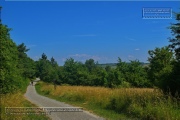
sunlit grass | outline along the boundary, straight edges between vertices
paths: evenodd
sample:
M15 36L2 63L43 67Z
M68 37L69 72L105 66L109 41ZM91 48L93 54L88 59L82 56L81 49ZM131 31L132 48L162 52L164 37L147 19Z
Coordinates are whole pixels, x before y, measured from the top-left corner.
M5 107L38 107L36 106L28 101L29 100L24 99L26 98L24 97L22 92L17 92L13 94L8 94L4 95L4 94L2 95L1 93L1 119L4 120L49 120L49 118L47 116L38 114L34 115L36 114L27 115L26 113L26 115L20 114L10 114L12 115L8 114L8 116L5 112Z
M157 89L141 88L122 88L112 89L101 87L76 86L57 86L55 90L54 85L40 82L39 86L38 86L42 94L53 97L54 98L58 100L76 104L89 109L89 107L92 111L96 111L96 113L103 116L108 118L109 119L118 119L122 118L117 115L118 113L121 117L123 113L124 114L132 118L145 119L159 120L163 119L172 120L176 120L180 119L180 115L179 102L176 100L174 100L169 96L168 100L161 91ZM107 109L109 112L113 112L116 117L112 118L112 116L107 116ZM104 113L101 112L104 111Z

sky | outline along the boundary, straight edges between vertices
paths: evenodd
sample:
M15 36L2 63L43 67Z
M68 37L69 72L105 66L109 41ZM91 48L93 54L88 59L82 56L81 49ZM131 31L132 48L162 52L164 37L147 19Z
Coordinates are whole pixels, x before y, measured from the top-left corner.
M0 6L2 6L1 17L2 23L13 29L10 33L12 40L17 44L25 43L26 47L30 49L27 53L32 59L37 60L41 57L42 53L46 54L48 58L54 57L59 65L63 65L66 59L73 58L77 61L84 62L86 60L91 58L100 63L116 63L119 56L124 61L128 62L130 60L138 60L141 62L148 62L148 50L153 50L157 47L162 47L169 44L167 37L172 37L171 32L167 27L169 27L171 23L176 23L174 15L171 19L142 19L143 8L171 8L175 12L179 12L180 1L173 1L169 2L165 1L103 1L56 1L34 1L0 0Z

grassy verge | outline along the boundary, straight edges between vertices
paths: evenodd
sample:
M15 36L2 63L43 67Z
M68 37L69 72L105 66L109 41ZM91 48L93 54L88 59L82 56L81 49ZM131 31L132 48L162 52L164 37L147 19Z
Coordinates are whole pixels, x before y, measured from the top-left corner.
M102 109L102 107L98 105L92 104L89 102L87 101L86 103L85 101L80 98L82 97L76 96L77 94L72 95L72 92L68 90L72 88L68 88L73 86L61 86L62 87L66 87L61 89L63 89L62 94L56 95L56 93L52 94L52 93L56 91L61 87L59 86L56 87L56 90L54 90L54 86L53 85L42 82L40 82L36 84L36 89L37 93L38 93L47 97L58 100L59 101L64 102L68 104L70 104L74 106L83 107L83 109L89 111L89 112L94 114L100 116L109 120L127 120L136 120L133 118L131 118L122 113L120 114L112 110L104 109ZM69 92L68 97L64 95ZM71 98L68 98L70 97L71 95ZM45 88L48 87L47 89Z
M21 114L7 115L6 115L5 111L5 107L38 107L36 106L28 101L29 100L24 99L26 98L24 97L22 92L15 92L17 93L2 95L1 93L1 109L0 114L1 112L1 117L0 119L3 120L50 120L46 115L34 114L25 115Z
M123 88L115 89L111 89L100 87L96 87L74 86L57 86L55 90L53 85L41 82L36 85L36 89L39 94L47 96L51 98L77 106L80 106L89 111L97 114L98 115L111 120L128 119L140 119L145 120L143 119L152 120L176 120L180 119L180 114L179 102L175 99L173 99L169 96L164 96L160 91L156 91L152 89L148 89L144 88L143 89L137 88L129 88L127 89Z

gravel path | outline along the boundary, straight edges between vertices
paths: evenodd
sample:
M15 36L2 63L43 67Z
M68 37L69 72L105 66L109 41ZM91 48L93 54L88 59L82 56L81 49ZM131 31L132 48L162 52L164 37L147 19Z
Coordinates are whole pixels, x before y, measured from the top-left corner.
M35 104L40 107L53 107L51 108L56 107L74 107L72 106L71 106L62 102L57 101L40 95L36 93L35 87L33 86L28 86L27 90L25 94L25 97L31 102ZM53 120L104 120L103 118L99 117L88 112L86 111L82 111L84 112L51 112L50 116L49 114L48 116ZM35 81L34 83L36 83Z

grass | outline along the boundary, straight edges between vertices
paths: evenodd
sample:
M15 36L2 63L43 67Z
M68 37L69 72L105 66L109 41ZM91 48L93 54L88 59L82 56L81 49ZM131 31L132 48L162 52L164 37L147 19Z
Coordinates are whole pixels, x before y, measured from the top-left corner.
M3 120L49 120L49 118L45 115L35 114L37 115L33 114L25 115L21 114L17 115L18 114L10 115L6 115L5 111L5 107L38 107L36 106L28 101L29 100L24 99L26 98L24 97L22 92L15 92L17 93L2 95L1 93L1 109L0 114L1 112L1 117L0 119Z
M54 90L54 85L41 82L36 85L36 88L37 92L41 94L52 98L60 101L68 103L73 105L82 107L87 110L110 120L131 119L154 120L176 120L180 119L180 106L178 101L170 96L166 96L160 91L156 89L140 88L125 88L111 89L102 87L98 87L76 86L58 86Z

